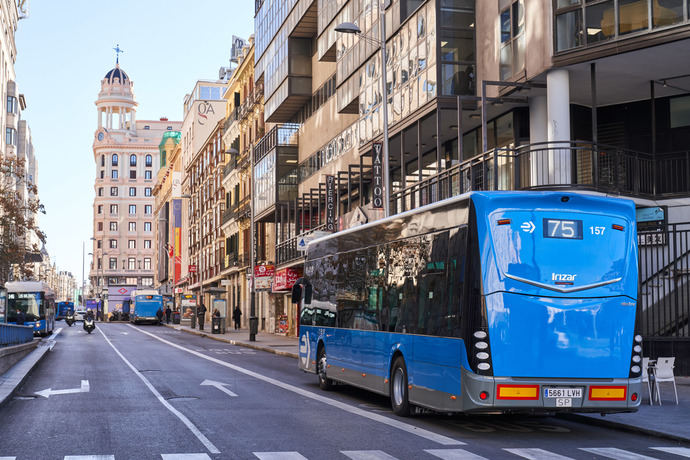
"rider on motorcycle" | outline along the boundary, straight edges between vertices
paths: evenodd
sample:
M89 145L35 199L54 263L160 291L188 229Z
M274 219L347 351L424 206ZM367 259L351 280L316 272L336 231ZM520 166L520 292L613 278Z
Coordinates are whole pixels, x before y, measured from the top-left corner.
M94 319L94 315L92 310L90 309L89 309L86 314L85 320L86 319L93 321Z

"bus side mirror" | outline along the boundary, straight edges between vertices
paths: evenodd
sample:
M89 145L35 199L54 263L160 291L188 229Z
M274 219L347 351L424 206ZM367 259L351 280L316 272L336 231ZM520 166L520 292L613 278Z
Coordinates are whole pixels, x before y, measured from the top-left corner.
M291 299L293 304L299 303L301 301L302 295L302 289L301 285L296 283L297 284L294 284L292 288Z
M305 295L304 304L311 304L312 300L312 284L308 282L305 286Z

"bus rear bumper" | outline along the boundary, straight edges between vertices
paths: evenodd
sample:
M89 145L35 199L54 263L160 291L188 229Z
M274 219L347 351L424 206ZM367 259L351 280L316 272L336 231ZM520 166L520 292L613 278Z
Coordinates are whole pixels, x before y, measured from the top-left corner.
M584 412L601 413L633 412L638 409L642 396L642 378L580 379L546 378L520 378L480 376L463 368L463 412L509 412L554 413Z

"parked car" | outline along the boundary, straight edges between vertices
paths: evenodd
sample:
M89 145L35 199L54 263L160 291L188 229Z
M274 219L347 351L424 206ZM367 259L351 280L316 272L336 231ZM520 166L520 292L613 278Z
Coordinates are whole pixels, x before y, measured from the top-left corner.
M82 309L79 309L75 310L75 321L83 321L84 318L86 314L86 310Z

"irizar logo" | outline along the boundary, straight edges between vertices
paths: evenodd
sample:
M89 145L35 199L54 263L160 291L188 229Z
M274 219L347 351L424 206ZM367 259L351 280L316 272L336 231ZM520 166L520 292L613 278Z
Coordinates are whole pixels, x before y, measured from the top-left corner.
M552 281L563 282L563 281L567 281L571 282L575 281L576 274L558 273L552 273Z

